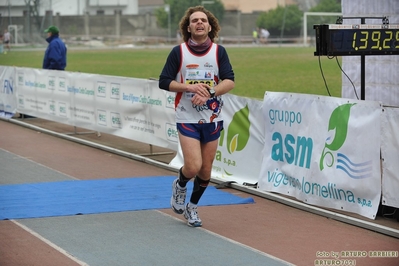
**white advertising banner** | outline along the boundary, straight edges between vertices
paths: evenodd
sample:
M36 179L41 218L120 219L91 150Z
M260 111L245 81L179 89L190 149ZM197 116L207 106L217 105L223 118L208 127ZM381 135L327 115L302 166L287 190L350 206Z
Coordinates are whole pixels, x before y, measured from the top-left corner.
M224 121L224 129L219 140L219 144L212 171L212 177L217 178L222 181L233 181L241 184L246 183L253 184L257 183L260 170L261 155L264 143L264 121L262 115L262 101L236 96L231 94L227 94L222 96L224 103L222 113ZM176 167L180 167L184 164L181 150L180 148L177 154L170 164Z
M58 122L114 135L158 146L177 150L178 141L174 118L174 100L175 94L164 91L158 88L158 82L150 80L69 72L65 71L44 70L25 68L17 68L18 104L18 111L21 113Z
M226 94L223 107L224 129L221 134L211 176L226 182L257 184L260 190L276 192L297 198L309 204L357 213L374 219L381 195L383 205L399 207L399 195L398 160L399 140L396 133L399 129L399 108L385 107L382 113L380 103L310 95L267 92L263 101ZM145 143L178 151L170 166L181 167L183 160L176 129L174 105L175 93L159 90L157 81L141 79L58 71L0 66L0 117L9 119L17 112L86 129L110 134ZM381 187L380 149L382 157L382 185Z
M0 104L0 117L8 119L12 117L16 113L17 105L17 98L15 94L15 73L14 68L0 66Z
M382 108L378 102L361 101L312 95L266 92L264 100L263 111L265 122L265 143L258 186L260 190L276 192L299 199L306 203L319 206L356 213L371 219L375 219L381 196L380 145L380 118Z
M399 108L384 107L384 111L382 116L381 125L382 136L381 143L381 147L382 165L383 169L382 174L382 204L385 205L399 208L399 178L398 174L399 172L399 137L397 133L399 130Z

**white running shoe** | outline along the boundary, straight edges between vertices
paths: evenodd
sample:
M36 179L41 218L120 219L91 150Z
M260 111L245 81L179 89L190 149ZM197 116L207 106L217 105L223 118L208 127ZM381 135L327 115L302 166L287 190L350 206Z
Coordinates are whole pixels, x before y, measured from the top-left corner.
M174 180L172 184L172 189L171 206L175 213L180 214L181 214L184 212L184 208L187 190L187 188L186 187L182 188L181 189L178 185L179 178L178 178Z
M202 222L200 218L198 216L197 206L189 207L189 204L187 203L184 210L184 216L186 220L187 218L188 225L194 227L200 227L202 226Z

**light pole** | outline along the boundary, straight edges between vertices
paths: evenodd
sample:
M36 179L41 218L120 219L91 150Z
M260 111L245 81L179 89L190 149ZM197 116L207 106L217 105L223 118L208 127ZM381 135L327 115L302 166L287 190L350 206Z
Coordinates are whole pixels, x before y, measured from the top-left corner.
M52 0L50 0L50 12L51 10L50 17L50 25L53 25L53 15L52 4Z
M9 25L13 24L12 23L11 18L11 5L10 1L12 0L8 0L8 11L9 21Z
M168 13L168 41L170 41L171 37L171 18L170 5L168 4L166 4L164 8L166 10L164 11Z

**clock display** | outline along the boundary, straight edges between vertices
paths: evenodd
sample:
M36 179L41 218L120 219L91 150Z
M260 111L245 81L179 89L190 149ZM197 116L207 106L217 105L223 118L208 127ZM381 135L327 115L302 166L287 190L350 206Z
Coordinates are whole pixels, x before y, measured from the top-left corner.
M352 25L328 24L326 25L314 25L314 29L316 30L316 50L315 55L326 55L330 56L347 55L390 55L399 54L399 25L372 25L358 24Z

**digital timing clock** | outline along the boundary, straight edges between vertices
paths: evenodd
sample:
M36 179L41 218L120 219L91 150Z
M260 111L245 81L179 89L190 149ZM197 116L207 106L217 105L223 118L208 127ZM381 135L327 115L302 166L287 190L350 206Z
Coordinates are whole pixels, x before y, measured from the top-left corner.
M399 25L394 25L386 24L378 25L356 24L352 25L332 24L325 24L323 25L314 25L314 29L316 30L316 51L313 55L339 56L364 55L392 55L399 54Z

